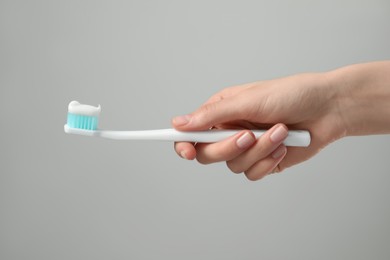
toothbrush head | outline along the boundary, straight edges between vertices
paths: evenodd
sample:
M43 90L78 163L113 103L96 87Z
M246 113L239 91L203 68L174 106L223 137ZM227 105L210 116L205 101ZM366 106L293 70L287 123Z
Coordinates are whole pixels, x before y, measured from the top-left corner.
M98 118L101 111L101 106L96 107L79 103L78 101L73 101L69 103L68 110L67 121L66 128L70 128L86 130L90 130L92 131L97 130L98 124Z

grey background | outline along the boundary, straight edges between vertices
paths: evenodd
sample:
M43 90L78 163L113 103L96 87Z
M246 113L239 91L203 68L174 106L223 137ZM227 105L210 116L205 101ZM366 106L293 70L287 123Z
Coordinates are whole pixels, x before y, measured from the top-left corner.
M390 2L386 0L362 1L71 1L1 1L0 9L0 259L309 259L390 259L390 241L389 136L376 136L347 138L331 145L310 161L258 182L249 182L243 176L231 174L223 163L206 166L182 160L175 155L171 143L157 142L120 142L65 135L63 131L68 103L75 99L88 104L103 105L100 127L119 129L169 128L171 117L193 111L213 93L228 86L303 72L325 71L349 64L390 58Z

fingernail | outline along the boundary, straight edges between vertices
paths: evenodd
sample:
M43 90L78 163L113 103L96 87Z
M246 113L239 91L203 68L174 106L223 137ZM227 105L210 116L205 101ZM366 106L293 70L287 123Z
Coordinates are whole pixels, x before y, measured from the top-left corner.
M242 149L243 149L247 148L253 144L255 140L253 136L249 133L244 133L236 142L237 146Z
M187 159L186 152L184 150L180 152L180 156L184 159Z
M183 116L178 116L174 118L173 117L173 122L176 126L180 126L185 125L190 121L191 116L189 115L181 115Z
M287 151L286 147L282 145L283 146L281 146L275 150L272 154L272 157L275 159L277 159L283 156Z
M286 128L282 126L278 126L271 135L270 138L273 143L278 143L285 139L287 137L288 133L287 129Z

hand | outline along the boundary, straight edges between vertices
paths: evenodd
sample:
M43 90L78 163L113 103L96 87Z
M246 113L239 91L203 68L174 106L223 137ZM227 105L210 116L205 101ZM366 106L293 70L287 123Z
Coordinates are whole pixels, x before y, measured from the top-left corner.
M211 97L207 102L194 112L188 115L176 117L172 120L173 128L184 131L206 130L211 128L224 129L244 129L237 134L220 142L209 144L194 144L183 142L175 143L175 150L181 157L191 160L196 158L199 162L205 164L226 161L228 167L235 173L244 172L248 179L257 180L272 172L278 172L308 159L330 143L344 136L351 135L385 134L390 132L390 61L383 61L349 66L325 73L309 74L303 74L269 81L257 82L225 89ZM309 147L284 147L283 142L287 134L287 129L297 129L308 130L311 135L311 143ZM264 135L256 140L250 130L270 128Z
M182 131L199 130L205 130L213 127L219 129L247 129L221 142L210 144L194 144L183 142L175 143L175 150L181 156L187 159L196 159L201 163L207 164L222 161L226 161L229 168L236 173L244 172L249 180L257 180L274 171L281 171L286 168L308 159L329 143L343 136L343 132L338 130L340 125L337 106L333 106L332 93L329 89L326 74L304 74L276 80L252 83L225 89L211 97L208 101L192 114L173 118L172 123L175 128ZM310 131L312 140L308 148L286 147L282 144L287 135L287 129L305 129ZM268 128L273 125L260 139L256 140L250 130Z

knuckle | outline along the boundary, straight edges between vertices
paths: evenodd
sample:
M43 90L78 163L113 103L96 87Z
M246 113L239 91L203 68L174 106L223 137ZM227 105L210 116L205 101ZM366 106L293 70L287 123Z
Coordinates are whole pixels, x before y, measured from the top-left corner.
M239 167L240 166L230 161L227 161L226 164L230 171L231 171L236 174L242 173L244 171Z
M274 171L275 173L279 173L283 172L286 167L281 163L280 163L275 167Z
M197 155L196 158L196 159L200 164L207 165L212 163L212 161L205 157L201 155Z
M256 175L252 174L247 174L245 171L245 174L246 178L250 181L257 181L258 179L258 177Z
M214 110L215 112L215 102L207 104L206 104L200 107L199 110L200 114L206 117L211 114L212 114Z
M253 181L257 181L261 179L265 176L264 171L256 169L256 172L255 169L250 169L252 170L249 170L245 172L245 176L246 176L248 180Z
M212 118L212 116L215 110L215 104L213 103L209 104L206 104L202 106L196 111L194 115L195 115L198 126L198 127L205 128L209 128L213 126L214 125L210 122L210 118Z

